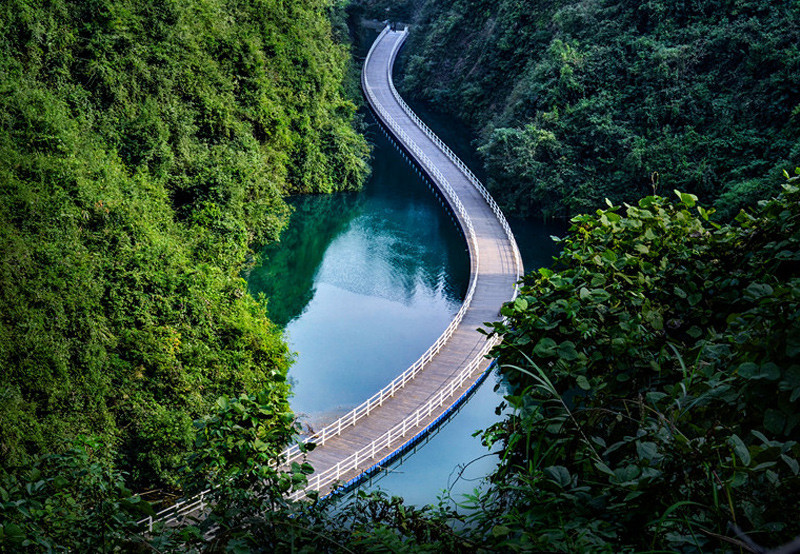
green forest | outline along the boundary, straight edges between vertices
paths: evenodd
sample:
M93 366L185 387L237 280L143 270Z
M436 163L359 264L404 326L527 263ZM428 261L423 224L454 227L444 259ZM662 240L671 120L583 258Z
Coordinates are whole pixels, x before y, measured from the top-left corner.
M407 0L403 2L368 2L371 14L383 18L389 15L415 24L400 82L402 94L430 102L471 123L479 134L477 146L485 161L489 189L506 210L549 217L567 217L599 207L606 197L617 203L634 202L645 195L678 189L698 196L727 217L779 190L764 188L800 157L800 58L797 2L749 0L651 1L646 2L502 0Z
M239 274L257 245L276 240L289 215L284 195L359 188L368 171L366 142L354 126L355 105L345 91L350 62L346 46L334 40L328 3L319 1L47 1L12 0L0 6L0 122L0 315L0 398L0 457L3 471L15 471L40 454L63 452L70 440L84 435L100 437L107 459L126 471L137 489L177 485L179 468L194 439L193 421L210 410L219 396L268 390L275 415L287 414L285 375L290 359L279 330L268 319L265 304L253 300Z
M0 552L766 552L800 537L800 167L800 3L733 0L614 2L490 0L6 0L0 11ZM480 432L486 446L501 450L488 486L453 505L415 507L381 493L362 493L345 505L332 498L289 503L285 493L302 487L315 468L301 462L282 472L275 462L297 430L289 403L291 355L279 325L292 314L270 314L268 297L253 298L243 277L263 246L278 241L292 211L287 196L357 190L369 174L369 149L358 114L357 70L346 25L363 17L406 22L413 28L395 74L403 95L442 109L473 127L490 190L508 212L570 221L551 268L527 268L520 295L481 331L504 339L492 352L509 387L503 421ZM136 521L155 512L156 501L210 488L213 501L207 517L178 529L160 524L146 534ZM336 231L329 220L298 230L322 238ZM273 271L291 270L297 256L279 250Z

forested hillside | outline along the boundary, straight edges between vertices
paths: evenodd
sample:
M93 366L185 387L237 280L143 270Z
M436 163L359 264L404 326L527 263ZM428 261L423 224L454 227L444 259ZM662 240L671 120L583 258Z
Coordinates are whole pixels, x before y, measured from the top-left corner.
M734 215L740 208L776 191L761 189L764 182L772 182L800 156L800 32L800 7L796 2L743 0L655 1L648 2L503 0L415 0L399 3L368 0L372 16L402 18L414 24L400 83L403 94L430 102L470 122L480 133L480 151L484 157L491 190L507 209L525 213L564 216L599 207L606 196L616 202L635 201L643 195L679 189L716 203L724 217Z
M518 299L502 308L509 321L494 325L504 341L495 351L515 391L506 400L515 408L514 415L484 435L489 442L501 440L505 448L484 518L489 525L504 524L503 536L509 547L580 552L714 552L729 551L743 535L772 549L800 535L800 403L800 176L799 167L778 196L763 203L754 213L740 213L732 224L718 226L693 195L678 193L678 203L649 195L630 207L615 206L575 218L555 267L527 275Z
M482 433L485 444L501 452L488 485L453 506L415 508L380 494L360 493L346 504L327 498L309 505L285 500L314 470L307 464L274 464L293 426L285 374L291 357L264 304L252 299L241 276L255 245L275 240L288 217L285 194L356 188L365 178L367 146L355 129L354 106L347 98L347 50L333 38L344 34L342 2L330 0L89 0L6 0L0 14L0 551L463 552L731 552L776 548L800 536L800 211L800 30L800 3L750 0L630 3L520 0L360 0L351 13L416 22L401 82L406 94L433 101L477 127L493 191L510 208L525 213L574 216L554 266L531 272L485 333L504 339L493 351L508 388L506 418ZM128 487L179 485L186 494L209 489L204 517L181 528L157 524L146 536L137 521L154 510ZM329 233L331 221L321 221L302 232Z
M800 38L794 23L800 19L797 2L625 2L416 0L397 3L367 0L358 5L369 16L409 21L413 25L404 68L398 74L403 94L433 103L475 126L493 194L511 211L575 217L555 265L527 274L519 297L501 310L508 320L491 326L504 342L493 351L512 391L505 399L513 414L483 433L485 442L502 450L489 490L464 499L470 524L454 548L447 533L432 533L439 548L526 552L723 552L800 544L797 498L800 493L800 282L800 193L797 163L800 158Z
M269 322L264 306L250 297L239 274L254 244L276 239L289 213L282 196L298 192L326 192L359 187L368 170L366 141L354 130L354 104L343 95L348 51L332 39L330 2L323 0L218 0L175 2L148 0L7 0L0 7L0 375L0 458L3 470L13 471L37 454L63 450L74 436L89 435L102 439L93 448L131 473L133 485L172 483L194 438L193 420L208 412L219 395L265 391L277 421L288 412L286 374L289 356L278 330Z

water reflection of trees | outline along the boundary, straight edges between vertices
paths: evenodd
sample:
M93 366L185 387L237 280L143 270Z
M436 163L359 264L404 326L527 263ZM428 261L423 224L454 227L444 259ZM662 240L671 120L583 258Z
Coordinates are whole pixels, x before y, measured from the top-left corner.
M263 249L261 265L252 269L248 277L251 294L267 296L270 318L283 327L303 312L315 294L314 282L324 282L356 294L378 297L408 303L419 293L419 287L453 298L463 298L469 280L469 263L464 240L447 210L439 205L441 201L414 172L413 168L374 125L369 135L373 146L373 175L361 193L346 193L324 196L296 197L291 203L295 209L289 227L278 242ZM326 253L333 247L337 251L326 259Z
M402 203L375 197L361 215L352 221L348 230L329 246L329 253L316 277L318 283L323 282L359 295L378 297L408 305L421 295L441 295L453 300L461 299L468 280L468 261L463 240L452 223L442 216L442 209L432 202L431 194L421 202L405 196Z
M270 318L277 324L283 326L303 312L314 295L314 277L322 261L328 246L362 210L363 197L357 193L342 193L331 195L297 197L290 202L295 209L289 226L282 235L280 241L264 248L261 253L261 264L251 270L248 279L250 293L257 296L262 293L270 300L268 304Z

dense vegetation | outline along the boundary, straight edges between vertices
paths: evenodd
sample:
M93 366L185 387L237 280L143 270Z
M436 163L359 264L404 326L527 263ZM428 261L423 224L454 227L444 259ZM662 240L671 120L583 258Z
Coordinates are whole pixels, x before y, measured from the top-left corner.
M219 395L266 391L272 412L286 414L288 354L278 329L269 322L264 305L250 297L239 274L254 244L276 239L289 213L282 196L296 192L325 192L359 187L366 173L366 143L353 127L355 106L344 94L348 57L346 46L334 42L329 14L335 8L326 0L218 0L179 2L140 0L47 1L9 0L0 6L0 394L0 465L12 473L44 454L66 449L64 441L84 434L100 438L92 452L128 471L129 485L172 484L195 435L192 421L209 410Z
M284 494L304 485L312 467L295 462L287 472L277 472L273 463L291 429L291 419L275 418L270 397L263 395L242 395L236 398L221 397L216 404L214 414L197 421L196 451L188 458L184 483L187 493L211 487L211 492L206 498L212 510L201 521L186 521L182 527L157 525L145 536L136 521L154 513L148 504L125 488L123 475L98 457L94 441L79 440L65 453L38 458L26 472L15 478L0 478L0 552L32 551L127 552L310 552L443 551L474 550L474 544L450 530L448 519L453 513L404 506L400 498L362 497L344 506L329 500L309 504L287 502Z
M637 2L554 0L409 0L400 3L365 0L373 16L402 18L415 24L406 51L408 58L400 85L404 94L431 102L469 122L480 131L479 148L484 158L491 191L508 210L566 217L602 206L604 197L616 202L634 202L660 184L663 191L678 188L715 204L722 216L734 216L740 208L777 191L759 190L795 164L800 152L800 31L795 23L800 17L800 7L796 2L748 0L653 1Z
M576 217L556 266L527 276L520 297L502 308L509 321L492 326L505 340L495 351L514 391L506 398L514 409L512 415L484 433L485 442L504 445L490 488L465 500L466 517L443 507L418 509L379 495L359 498L343 507L325 500L311 507L287 502L282 493L303 485L312 467L298 463L283 475L271 463L292 427L291 413L276 414L269 394L219 399L215 414L197 421L196 449L187 462L184 486L188 492L214 486L214 509L208 517L181 530L159 527L146 539L137 533L136 522L150 507L124 488L123 476L97 458L94 443L83 441L66 453L42 458L18 478L0 482L0 546L31 544L42 550L54 545L97 550L114 546L143 547L145 540L162 551L196 548L207 551L266 552L484 551L637 552L725 552L742 545L777 546L800 534L800 409L800 188L795 177L778 197L722 226L714 224L694 196L680 192L677 205L653 195L636 204ZM214 529L214 542L202 538Z
M695 204L697 197L681 192L678 206L652 195L633 205L576 217L555 267L527 276L520 297L502 310L509 320L494 327L505 339L496 352L517 392L506 398L515 409L514 416L488 432L487 441L502 440L506 448L486 507L510 548L554 548L575 551L724 551L732 547L720 537L735 539L733 524L760 543L775 546L800 534L800 389L800 190L796 176L779 197L763 204L755 214L742 213L728 226L709 223L709 212Z
M0 177L0 345L2 410L0 414L0 551L105 550L248 552L703 551L754 550L751 541L774 547L800 534L800 180L759 180L785 158L797 158L797 33L782 18L796 17L796 6L626 4L590 3L537 6L502 1L406 2L407 14L437 19L423 42L461 45L439 63L415 57L407 86L443 82L432 97L460 102L462 115L486 127L483 150L508 203L558 214L592 205L605 194L617 200L594 215L576 215L555 266L526 276L520 297L502 308L509 320L491 326L505 341L494 351L510 384L512 415L484 433L485 443L504 447L489 490L467 499L468 516L435 508L413 509L398 499L365 496L346 506L321 501L312 507L287 502L283 493L303 485L312 468L303 463L278 473L274 461L293 427L284 380L288 354L262 303L252 300L239 276L253 243L275 239L286 217L283 193L353 187L364 177L364 144L351 129L353 106L341 95L346 56L332 41L324 2L214 1L185 5L51 2L46 8L15 0L2 13ZM213 487L213 507L207 519L180 529L158 527L145 538L135 522L153 509L125 484L178 483L187 493ZM775 196L721 225L696 196L740 202ZM685 186L676 203L649 193L657 181ZM749 28L752 47L732 47Z

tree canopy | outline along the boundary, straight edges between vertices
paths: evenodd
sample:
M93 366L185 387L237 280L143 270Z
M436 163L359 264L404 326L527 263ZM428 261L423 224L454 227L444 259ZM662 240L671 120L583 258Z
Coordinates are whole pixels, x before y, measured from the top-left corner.
M93 0L9 0L0 6L0 368L0 461L9 472L37 455L59 450L62 441L83 434L97 436L138 485L176 482L176 471L193 440L193 422L222 394L268 391L276 412L288 412L286 374L289 356L279 330L269 322L264 305L250 297L240 273L255 244L276 240L288 217L285 194L357 189L368 171L366 142L354 127L355 104L345 95L348 49L334 40L329 16L335 7L325 0L211 0L184 2Z
M633 205L619 206L575 217L555 267L528 275L517 299L502 309L508 320L493 326L504 342L493 351L515 390L507 399L515 414L484 434L487 442L502 441L505 449L486 502L483 525L503 525L502 536L510 549L553 549L575 551L728 551L735 526L757 542L774 548L800 534L797 498L800 486L800 190L795 176L779 195L727 225L715 225L694 195L680 192L678 204L650 195Z
M414 26L406 50L407 62L402 71L401 93L429 102L471 123L481 134L477 145L485 161L489 189L508 211L566 217L600 207L606 197L615 202L635 202L642 196L677 188L716 205L719 215L730 218L742 208L778 191L759 189L795 166L800 153L800 31L795 23L800 17L797 2L741 0L619 2L604 0L594 2L519 0L415 0L392 5L388 14L409 17Z

